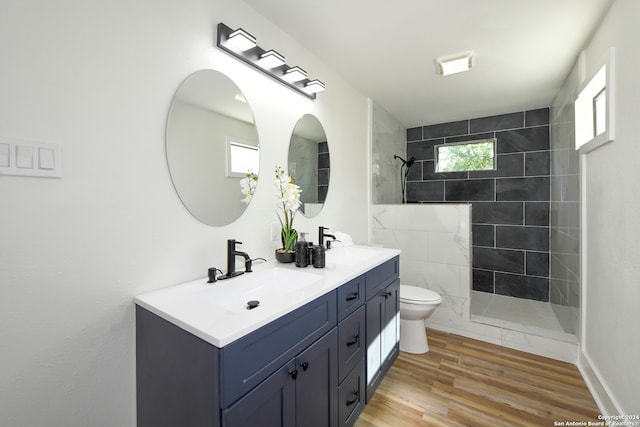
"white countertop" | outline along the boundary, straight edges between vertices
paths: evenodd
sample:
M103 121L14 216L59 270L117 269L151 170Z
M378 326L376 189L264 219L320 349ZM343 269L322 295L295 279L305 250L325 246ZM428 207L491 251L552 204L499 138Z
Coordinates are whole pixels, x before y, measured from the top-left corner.
M219 348L223 347L278 318L331 291L354 278L400 254L400 250L362 246L350 246L342 248L332 248L326 252L326 268L318 269L312 267L298 268L293 264L282 264L275 261L254 265L252 273L246 273L240 276L210 284L205 278L136 296L133 302ZM246 309L249 300L259 300L261 305L251 310Z

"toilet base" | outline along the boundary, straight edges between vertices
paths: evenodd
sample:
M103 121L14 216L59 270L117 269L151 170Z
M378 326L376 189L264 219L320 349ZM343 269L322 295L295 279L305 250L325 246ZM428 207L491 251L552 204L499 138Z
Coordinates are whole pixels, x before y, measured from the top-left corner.
M424 319L410 320L401 319L400 330L400 350L408 353L419 354L427 353L429 350L427 339L426 329Z

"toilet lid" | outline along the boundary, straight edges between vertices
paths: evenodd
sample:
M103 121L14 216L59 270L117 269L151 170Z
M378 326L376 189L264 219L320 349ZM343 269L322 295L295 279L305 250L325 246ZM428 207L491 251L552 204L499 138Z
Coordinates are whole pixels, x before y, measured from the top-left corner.
M414 286L406 285L400 285L400 299L405 301L426 302L430 302L441 301L441 296L437 293L431 290Z

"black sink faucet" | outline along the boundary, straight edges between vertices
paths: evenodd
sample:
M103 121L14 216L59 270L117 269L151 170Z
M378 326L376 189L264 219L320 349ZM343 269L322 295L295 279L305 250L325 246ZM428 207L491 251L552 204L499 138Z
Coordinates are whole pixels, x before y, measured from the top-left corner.
M230 238L227 242L227 273L217 278L220 280L226 279L238 276L247 272L251 272L252 261L247 253L236 250L236 245L243 243ZM244 257L245 261L245 271L235 271L235 260L236 256L240 256Z
M324 239L328 237L336 241L336 237L334 235L327 233L323 232L326 230L329 230L329 228L321 226L319 226L318 237L320 247L324 245ZM330 241L326 241L327 249L331 248L330 247Z

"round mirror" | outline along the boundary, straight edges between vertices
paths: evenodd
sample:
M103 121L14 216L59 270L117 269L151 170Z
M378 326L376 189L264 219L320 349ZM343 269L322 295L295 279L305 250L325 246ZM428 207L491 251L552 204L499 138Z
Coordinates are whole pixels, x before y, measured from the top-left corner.
M302 190L300 195L301 203L300 212L307 217L315 217L323 207L328 191L330 176L330 158L326 135L320 122L314 115L307 114L298 120L291 137L288 154L288 172L296 181Z
M222 73L212 70L199 70L186 78L179 87L173 99L167 120L166 135L166 149L169 168L174 186L182 202L191 214L205 224L216 226L228 225L243 214L254 193L259 171L259 142L251 108L243 94L234 82Z

